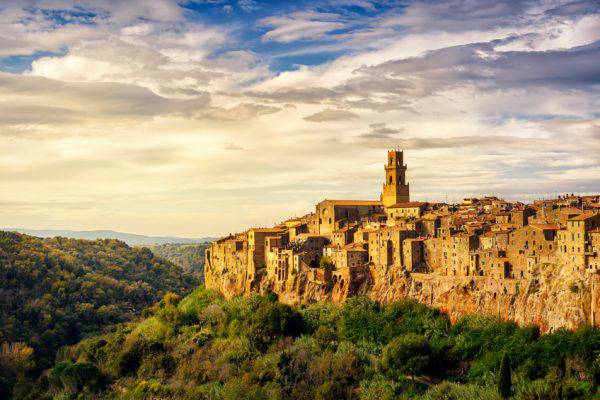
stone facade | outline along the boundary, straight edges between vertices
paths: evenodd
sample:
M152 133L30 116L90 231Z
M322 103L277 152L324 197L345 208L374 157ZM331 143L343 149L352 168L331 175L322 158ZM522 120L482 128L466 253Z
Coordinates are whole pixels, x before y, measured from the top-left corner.
M562 327L574 327L582 323L600 323L598 304L600 285L600 206L596 195L582 197L571 195L527 204L505 201L494 196L464 199L459 205L410 201L403 152L395 150L389 152L384 167L384 183L380 200L324 200L316 205L315 212L268 228L256 228L217 240L206 252L205 275L206 285L229 296L269 289L275 291L283 301L293 303L320 300L342 301L349 296L364 293L384 302L408 296L445 310L453 317L473 312L491 313L523 323L536 323L546 330ZM560 298L561 304L548 304L550 298Z

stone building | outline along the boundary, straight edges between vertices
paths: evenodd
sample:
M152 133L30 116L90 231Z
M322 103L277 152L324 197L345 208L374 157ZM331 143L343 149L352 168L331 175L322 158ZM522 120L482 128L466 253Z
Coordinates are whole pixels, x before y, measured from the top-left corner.
M437 276L440 281L457 282L462 279L471 282L490 282L498 288L515 290L516 284L522 280L534 282L545 268L556 267L575 275L600 273L600 196L560 196L555 199L534 201L533 205L506 201L494 196L466 198L459 204L410 201L403 151L393 150L388 152L384 166L385 178L380 200L324 200L316 205L315 212L287 220L271 228L251 228L247 232L227 236L215 241L205 253L205 272L208 280L223 277L220 285L236 285L245 291L267 286L281 293L299 285L310 286L311 293L347 293L352 285L375 274L383 276Z
M406 180L406 173L407 167L403 162L403 151L394 150L392 151L388 151L387 163L384 168L385 170L385 180L383 186L381 197L381 201L386 208L399 203L406 203L410 201L409 190L409 186Z
M360 200L325 200L317 204L316 208L317 224L317 233L324 236L331 236L335 230L342 228L353 222L359 221L364 217L383 212L382 204L380 201Z
M511 276L521 278L530 277L532 260L537 264L549 264L554 262L554 255L556 251L556 237L558 226L553 224L532 224L512 231L509 236L509 243L506 250L506 253L512 267Z

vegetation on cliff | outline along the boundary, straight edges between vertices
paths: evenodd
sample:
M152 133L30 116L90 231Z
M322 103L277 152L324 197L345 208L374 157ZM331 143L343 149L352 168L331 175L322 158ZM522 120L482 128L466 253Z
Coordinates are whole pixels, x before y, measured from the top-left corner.
M43 370L54 363L55 353L62 346L76 343L83 338L103 331L111 325L131 320L135 316L154 304L168 292L186 294L197 285L197 280L177 266L153 255L147 248L132 248L118 240L99 240L93 241L58 238L43 239L16 233L0 232L0 399L9 390L17 377Z
M14 397L26 399L77 398L113 399L377 399L502 399L499 388L502 358L506 353L504 372L512 373L512 394L515 399L590 399L599 395L600 371L600 330L585 326L574 332L562 330L541 336L536 327L521 327L489 317L475 316L463 318L452 325L444 314L409 300L382 305L364 297L355 297L340 305L324 303L293 307L280 303L274 293L226 300L214 292L200 288L184 299L170 293L154 306L146 319L101 336L86 339L74 346L62 349L53 368L37 380L20 386Z

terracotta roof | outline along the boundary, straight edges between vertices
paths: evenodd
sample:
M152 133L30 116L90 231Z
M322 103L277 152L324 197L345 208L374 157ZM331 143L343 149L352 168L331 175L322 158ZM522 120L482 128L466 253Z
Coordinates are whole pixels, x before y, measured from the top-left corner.
M558 199L554 198L556 199L546 199L534 200L534 203L551 203L556 202L561 200L562 199Z
M597 229L590 230L589 233L593 233L594 234L599 233L600 235L600 228L595 228Z
M427 204L428 203L422 202L415 201L411 202L397 203L386 208L411 208L423 206Z
M296 237L300 239L312 237L325 237L321 235L316 233L301 233L303 234L298 234Z
M587 206L590 208L600 208L600 203L591 203Z
M365 252L368 250L365 250L363 246L357 243L352 243L345 246L344 245L344 249L348 251L358 251Z
M479 214L479 210L474 209L472 210L461 211L460 213L462 215L475 215Z
M268 233L283 232L284 230L280 228L251 228L247 231L249 232L251 231L255 232Z
M382 205L381 201L369 200L332 200L326 199L321 202L322 203L326 202L334 205L345 206L352 206L369 205L378 206Z
M581 221L594 217L599 214L582 214L571 218L569 218L569 221Z

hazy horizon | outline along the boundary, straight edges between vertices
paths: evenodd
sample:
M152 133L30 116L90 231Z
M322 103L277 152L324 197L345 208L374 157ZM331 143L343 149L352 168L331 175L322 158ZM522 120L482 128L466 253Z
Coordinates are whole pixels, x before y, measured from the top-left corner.
M175 1L10 0L0 3L0 226L28 229L111 230L142 235L190 237L217 236L277 222L313 211L316 203L324 199L378 199L387 148L404 148L412 200L458 202L461 198L487 194L521 202L566 193L600 193L600 5L595 1L490 2L481 0L409 2L366 0L308 1Z

